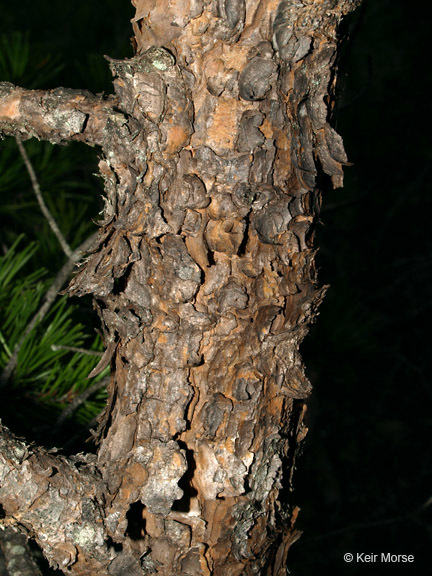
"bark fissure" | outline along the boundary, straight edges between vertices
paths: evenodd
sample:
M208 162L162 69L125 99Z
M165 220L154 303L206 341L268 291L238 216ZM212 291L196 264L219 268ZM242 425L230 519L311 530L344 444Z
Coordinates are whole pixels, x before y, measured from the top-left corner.
M291 484L296 456L306 432L303 422L305 403L311 390L298 350L326 290L318 287L314 265L313 230L321 205L317 174L325 172L336 186L341 185L345 154L340 136L329 126L329 103L333 96L338 22L359 3L347 0L314 2L240 0L152 3L134 0L136 57L123 61L108 59L114 78L115 97L99 98L85 92L60 89L43 93L26 91L8 84L0 84L0 131L23 138L34 136L56 142L79 140L103 149L99 168L105 183L105 207L98 238L68 290L73 295L93 294L103 328L106 351L93 375L111 363L112 371L108 403L98 429L100 444L96 461L83 461L80 473L94 480L90 501L99 503L86 512L100 528L97 552L86 555L82 531L67 559L53 553L51 544L38 541L49 559L76 574L159 574L210 575L284 574L288 549L298 536L293 524L298 511L279 496ZM40 457L59 462L57 477L62 477L74 461L40 453ZM70 543L70 533L50 536L61 547ZM38 539L39 526L28 515L29 532ZM11 514L7 488L2 486L5 512ZM68 498L79 499L79 490L71 487ZM46 487L55 509L50 479Z

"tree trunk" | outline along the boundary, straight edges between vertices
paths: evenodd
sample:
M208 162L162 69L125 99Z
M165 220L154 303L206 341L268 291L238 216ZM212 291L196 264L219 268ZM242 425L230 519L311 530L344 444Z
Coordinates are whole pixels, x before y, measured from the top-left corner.
M327 122L331 114L338 43L337 30L341 17L359 5L359 0L283 1L238 0L159 2L132 0L137 10L133 23L136 56L128 60L108 60L114 76L115 96L104 97L77 90L27 91L6 83L0 84L0 131L25 139L33 136L59 143L76 140L101 147L100 172L105 182L106 200L98 239L69 288L70 294L92 294L102 322L106 351L93 375L110 363L112 370L106 410L100 420L98 456L84 455L69 458L24 444L4 428L0 444L0 501L5 522L35 537L51 564L72 575L223 575L285 575L288 548L299 536L293 525L298 511L287 498L298 450L306 433L303 420L310 388L298 350L325 292L318 287L314 265L313 230L320 208L320 175L327 173L336 187L342 185L342 165L347 162L341 139Z

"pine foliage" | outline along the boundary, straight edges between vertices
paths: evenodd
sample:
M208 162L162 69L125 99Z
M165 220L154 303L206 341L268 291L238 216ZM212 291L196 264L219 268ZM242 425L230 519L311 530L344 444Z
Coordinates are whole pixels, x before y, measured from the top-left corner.
M39 428L58 432L59 426L55 425L65 410L90 387L107 376L108 368L91 381L87 377L99 360L97 353L102 350L102 343L87 318L94 318L90 301L71 303L66 296L58 296L43 319L38 321L21 342L32 318L37 314L56 275L66 260L57 240L40 210L16 143L12 138L0 142L0 192L2 199L0 210L0 373L4 370L15 349L19 347L17 366L3 391L3 419L13 427L31 435ZM36 173L45 202L71 248L75 249L96 230L93 221L100 209L99 199L100 185L91 174L94 170L95 153L84 146L59 147L32 139L25 143L25 149ZM53 80L61 68L58 58L42 55L36 50L30 49L29 35L14 33L0 36L0 79L29 87L39 87ZM106 394L103 386L83 402L68 416L77 426L86 427L102 411ZM49 433L45 433L45 440L50 444Z

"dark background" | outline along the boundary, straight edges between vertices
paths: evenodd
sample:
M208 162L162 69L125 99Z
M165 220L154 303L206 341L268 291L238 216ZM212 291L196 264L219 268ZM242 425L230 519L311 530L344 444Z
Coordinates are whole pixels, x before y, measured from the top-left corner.
M310 430L296 475L292 503L301 507L297 527L305 532L289 553L289 570L295 576L310 576L318 574L430 574L432 539L430 519L432 492L430 451L432 418L431 355L432 242L430 233L432 148L428 126L430 114L431 76L427 40L431 27L421 2L401 0L369 0L352 16L347 19L341 32L348 37L340 61L340 79L334 124L343 137L352 166L346 169L344 190L326 190L316 241L321 283L331 285L317 322L302 347L308 372L315 391L309 404L308 425ZM52 79L43 79L38 87L64 86L110 92L110 73L101 55L106 54L118 58L133 55L129 42L133 9L129 2L83 0L68 2L58 0L47 2L24 1L4 4L1 11L0 33L15 31L29 32L35 63L47 55L62 62L63 66ZM414 554L415 565L347 564L342 560L345 552ZM95 156L90 155L81 167L94 166ZM28 83L37 84L37 72ZM75 177L84 178L79 169Z
M348 22L345 31L350 35L340 62L339 96L335 124L343 138L352 167L345 169L345 189L326 192L316 241L321 282L331 285L316 323L303 347L305 361L314 389L309 412L310 433L298 468L293 499L301 508L298 525L305 535L292 549L290 569L295 576L318 574L431 574L432 533L431 528L431 413L432 403L430 335L432 294L431 185L432 148L428 128L432 70L427 62L427 39L432 31L420 2L374 0L366 2ZM415 565L347 564L342 560L345 552L414 554Z

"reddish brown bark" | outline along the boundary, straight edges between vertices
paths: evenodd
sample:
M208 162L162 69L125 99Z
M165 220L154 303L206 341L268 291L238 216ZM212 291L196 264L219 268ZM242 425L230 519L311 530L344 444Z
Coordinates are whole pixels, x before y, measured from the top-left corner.
M7 517L24 525L35 536L49 559L77 575L94 574L228 575L285 574L288 548L298 535L293 527L297 511L279 491L289 488L299 446L305 435L303 417L310 389L298 349L323 295L314 268L313 230L320 206L319 172L324 172L339 187L346 158L341 139L328 123L334 91L338 25L343 15L359 4L353 0L294 1L250 0L155 2L134 0L135 58L111 62L116 96L105 99L78 91L27 92L4 83L0 89L0 129L3 133L61 141L74 139L101 146L104 156L99 165L106 187L106 203L99 238L70 287L71 294L93 294L104 330L106 351L99 368L112 363L108 405L100 423L97 460L78 462L39 452L16 461L6 453L3 465L14 468L0 488L0 499ZM48 516L35 521L40 498L14 501L6 480L39 482L38 462L46 460L44 510L57 509L56 483L67 474L75 478L62 497L73 503L74 516L57 516L53 525L64 527L44 541L39 535ZM93 546L65 526L97 525L97 545Z

